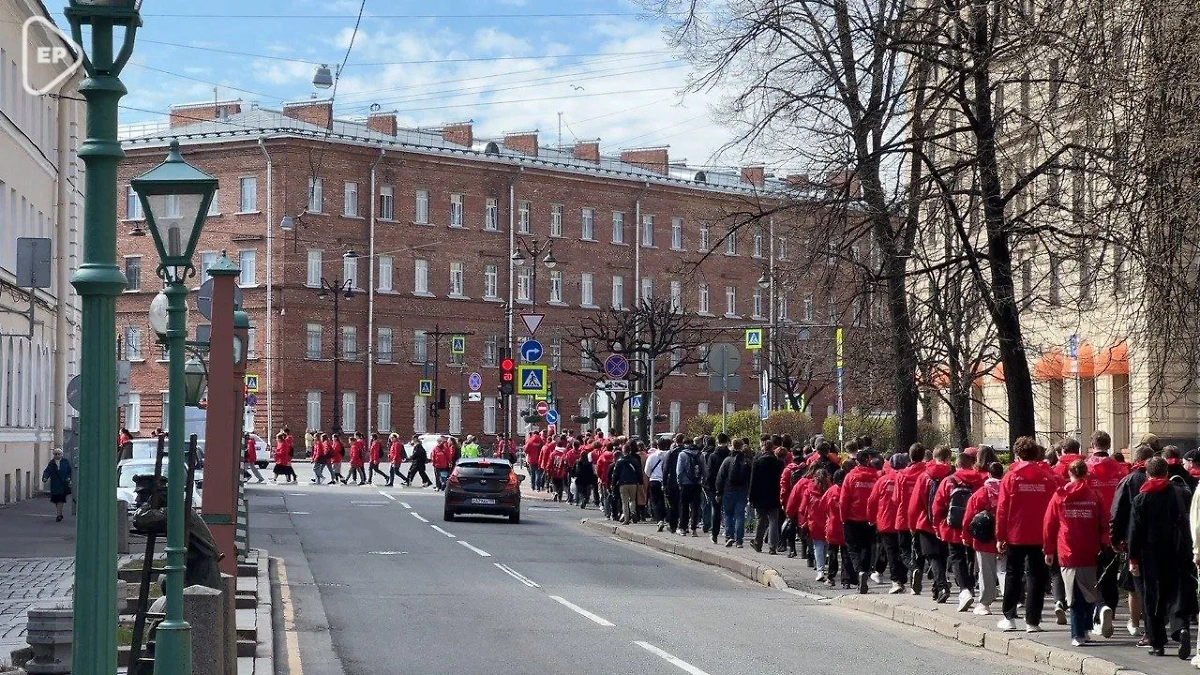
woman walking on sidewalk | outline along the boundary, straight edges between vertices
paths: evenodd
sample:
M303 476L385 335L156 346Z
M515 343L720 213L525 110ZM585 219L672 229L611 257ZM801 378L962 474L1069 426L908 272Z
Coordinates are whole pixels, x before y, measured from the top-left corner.
M56 522L61 522L63 518L63 507L72 491L71 487L72 469L70 463L65 458L61 448L54 448L53 456L43 471L42 482L49 482L50 502L55 505L56 515Z
M1073 646L1077 647L1089 642L1098 581L1096 565L1105 535L1106 521L1100 498L1087 482L1087 467L1083 459L1075 459L1068 468L1069 483L1056 491L1043 518L1045 562L1049 566L1058 563L1063 582L1067 605L1070 610L1070 629Z
M365 458L366 445L362 432L356 432L351 443L349 455L349 462L351 467L348 480L350 482L354 482L356 475L358 478L357 485L365 485L366 481L365 462Z

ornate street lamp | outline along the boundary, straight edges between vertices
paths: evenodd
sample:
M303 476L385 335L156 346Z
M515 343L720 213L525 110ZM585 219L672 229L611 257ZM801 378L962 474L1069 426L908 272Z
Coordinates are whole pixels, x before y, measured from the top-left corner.
M200 402L207 387L207 368L204 362L194 355L187 362L184 367L185 389L185 405L189 407L198 407Z
M212 199L218 187L218 180L182 160L178 140L172 140L166 161L130 182L138 196L159 255L158 275L166 285L163 291L167 299L167 325L154 327L165 335L169 358L168 429L184 430L187 393L184 355L186 336L186 279L195 274L192 258ZM158 625L154 670L156 675L189 675L191 671L191 628L183 617L183 593L186 545L185 536L186 462L183 433L173 433L168 436L168 504L165 620ZM161 311L151 313L161 317Z

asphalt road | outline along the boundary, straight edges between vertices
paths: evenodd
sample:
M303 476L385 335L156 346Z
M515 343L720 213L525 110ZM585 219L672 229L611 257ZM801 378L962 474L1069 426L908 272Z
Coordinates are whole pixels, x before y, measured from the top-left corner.
M883 675L911 673L958 675L982 667L997 675L1041 672L925 632L761 587L711 567L685 561L582 529L578 508L526 501L519 526L500 519L460 518L451 523L441 521L441 494L426 489L309 486L252 486L251 537L284 561L295 606L299 653L305 675L443 674L478 675L524 673L590 675L685 673L692 675L758 675L768 673Z

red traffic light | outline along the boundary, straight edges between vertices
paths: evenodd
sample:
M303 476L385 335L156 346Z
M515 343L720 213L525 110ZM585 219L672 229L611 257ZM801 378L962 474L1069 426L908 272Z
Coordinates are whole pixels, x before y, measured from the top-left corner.
M515 365L513 359L509 358L504 358L501 362L500 366L502 370L510 371L514 369Z

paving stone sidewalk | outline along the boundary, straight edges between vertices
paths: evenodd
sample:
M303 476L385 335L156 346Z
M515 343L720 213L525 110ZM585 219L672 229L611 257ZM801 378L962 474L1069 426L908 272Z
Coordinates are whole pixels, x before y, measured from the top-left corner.
M874 614L936 632L958 640L1020 659L1042 663L1064 671L1077 672L1083 675L1133 675L1139 673L1162 675L1180 675L1198 672L1196 667L1176 657L1170 644L1167 657L1151 657L1145 648L1136 647L1136 639L1125 630L1127 614L1117 613L1114 637L1107 639L1097 636L1097 641L1080 648L1070 647L1069 627L1056 625L1053 599L1048 599L1042 625L1045 631L1038 634L999 631L996 625L999 618L999 600L992 605L993 615L987 616L956 612L956 592L946 604L934 604L928 592L919 597L907 593L890 595L887 575L865 595L815 582L815 573L803 559L755 552L748 544L753 534L748 532L746 548L725 548L724 542L714 545L705 533L696 538L657 532L657 526L650 524L620 525L593 512L584 516L588 527L667 552L725 568L761 583L819 597L826 602Z
M24 558L18 559L0 558L0 661L7 659L10 652L25 646L26 624L26 612L30 607L54 605L63 602L70 603L74 573L74 558L55 557L51 558Z

